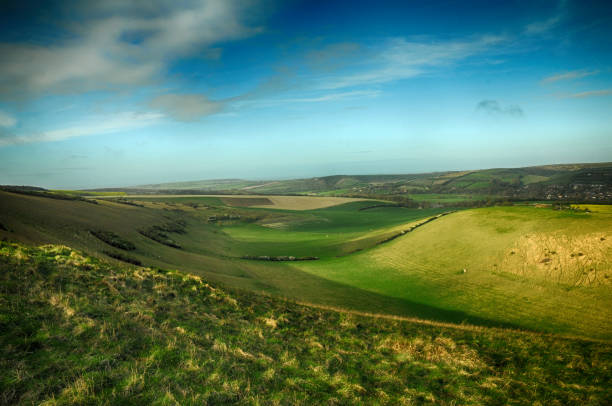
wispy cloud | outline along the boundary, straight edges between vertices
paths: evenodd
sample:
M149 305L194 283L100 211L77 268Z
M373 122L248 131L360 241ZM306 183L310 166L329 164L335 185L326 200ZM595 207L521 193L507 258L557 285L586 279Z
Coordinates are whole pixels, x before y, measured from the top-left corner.
M254 34L258 31L240 22L245 11L238 0L197 0L185 1L161 0L154 2L86 2L75 10L82 22L66 26L69 39L50 45L38 45L22 43L0 43L0 98L9 99L35 97L45 92L80 92L98 89L118 88L152 82L160 78L175 58L199 52L205 53L206 49L216 42L241 38Z
M39 142L46 142L59 141L71 138L77 137L108 134L140 128L152 125L158 123L164 116L159 113L148 113L124 112L111 116L99 117L82 123L67 127L33 134L19 135L5 132L0 134L0 146L7 145L23 144Z
M151 100L150 105L152 108L158 110L179 121L189 122L198 120L201 118L221 111L223 105L222 102L209 100L207 97L201 94L166 94L155 97Z
M558 27L565 18L567 14L568 2L567 0L560 0L557 4L557 6L554 14L548 18L528 24L525 28L524 33L527 35L539 35L546 34Z
M524 113L521 107L517 105L509 105L504 107L496 100L482 100L476 105L476 110L482 112L492 115L505 115L517 118L522 117Z
M375 97L380 95L382 91L374 90L358 90L354 91L344 92L331 93L320 96L314 97L295 98L285 99L278 100L279 103L290 103L294 102L301 103L314 103L332 101L347 99L354 99Z
M584 98L598 96L603 96L612 95L612 89L602 89L600 90L594 90L577 93L564 95L560 96L563 98Z
M470 57L484 52L505 41L505 37L497 36L482 36L473 39L439 42L441 41L409 40L402 38L395 38L390 40L377 52L372 55L364 56L363 61L353 68L359 71L355 73L323 78L319 87L325 89L337 89L355 86L381 84L414 77L424 74L433 68L447 66ZM371 64L366 61L377 61Z
M591 70L593 71L585 70L576 70L557 74L545 78L540 81L544 84L554 83L558 81L569 80L577 79L590 76L596 75L600 72L597 70Z
M379 90L353 90L355 91L325 93L309 97L274 98L266 99L258 99L240 100L233 103L234 106L238 108L246 106L268 107L273 106L296 103L317 103L330 102L344 100L355 100L376 97L383 93Z

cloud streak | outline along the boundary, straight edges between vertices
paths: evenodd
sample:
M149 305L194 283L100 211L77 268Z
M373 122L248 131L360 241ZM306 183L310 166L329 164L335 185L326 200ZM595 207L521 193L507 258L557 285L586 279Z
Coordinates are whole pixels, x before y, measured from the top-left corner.
M599 74L599 70L594 70L590 71L586 70L577 70L556 74L545 78L540 81L544 84L548 84L560 81L577 79L581 78L595 75Z
M526 26L524 32L527 35L541 35L546 34L558 27L562 23L565 18L567 14L568 3L567 0L562 0L558 2L556 10L554 14L549 18L531 23Z
M254 104L263 105L272 105L294 103L317 103L333 101L358 99L375 97L379 96L382 92L378 90L356 90L354 91L329 93L318 96L277 99L257 100L253 101Z
M612 89L602 89L598 90L594 90L577 93L561 96L564 98L585 98L597 96L603 96L612 95Z
M435 68L448 66L470 57L487 51L505 41L505 37L497 36L482 36L474 39L441 42L437 41L426 41L408 40L404 38L395 38L387 41L383 48L371 55L364 55L361 61L356 63L357 73L325 78L318 86L324 89L336 89L366 85L372 85L392 82L422 75ZM365 62L370 60L381 61L372 65Z
M159 123L165 117L159 113L122 112L113 116L98 117L82 123L64 128L26 135L17 135L6 132L0 132L0 146L45 142L60 141L76 137L109 134L141 128Z

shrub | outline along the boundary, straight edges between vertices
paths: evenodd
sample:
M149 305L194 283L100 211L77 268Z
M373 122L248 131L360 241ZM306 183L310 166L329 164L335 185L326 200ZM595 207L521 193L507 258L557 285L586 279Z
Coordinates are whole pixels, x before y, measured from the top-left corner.
M143 263L139 260L125 255L125 254L118 252L107 251L103 251L104 254L110 257L118 260L124 262L139 266Z
M135 245L129 241L122 238L116 234L110 231L94 230L90 230L91 234L102 241L114 247L128 251L135 250Z

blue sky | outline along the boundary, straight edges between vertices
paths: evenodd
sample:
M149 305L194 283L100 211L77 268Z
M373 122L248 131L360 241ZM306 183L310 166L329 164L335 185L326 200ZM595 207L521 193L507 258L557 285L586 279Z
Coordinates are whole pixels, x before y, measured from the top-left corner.
M301 1L160 0L143 2L89 1L2 2L0 14L0 184L26 184L57 188L111 187L171 181L223 178L278 179L339 174L402 173L612 160L612 5L604 1L378 1Z

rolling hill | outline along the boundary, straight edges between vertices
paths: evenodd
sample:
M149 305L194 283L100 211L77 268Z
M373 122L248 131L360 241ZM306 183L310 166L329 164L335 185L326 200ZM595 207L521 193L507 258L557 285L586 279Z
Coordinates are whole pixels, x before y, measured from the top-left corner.
M450 199L455 202L491 199L527 199L560 200L577 199L582 201L603 202L612 202L612 163L597 163L593 164L571 164L549 165L520 168L506 168L413 174L381 175L338 175L303 179L259 181L237 180L213 180L167 183L112 189L100 189L100 191L124 191L132 194L145 193L210 193L214 191L232 194L299 194L372 197L379 196L410 196L413 200L442 203Z
M88 200L62 200L49 197L0 192L0 237L31 244L58 243L67 244L102 259L180 270L202 276L221 285L270 294L312 304L342 308L365 312L424 318L438 321L507 327L606 339L612 338L610 280L610 243L612 239L612 222L608 211L557 210L545 205L502 206L458 211L439 218L447 209L413 209L367 200L308 210L283 210L226 205L221 198L205 196L96 199L96 205Z
M2 404L256 404L260 405L351 404L399 405L404 404L608 404L612 398L609 370L612 365L612 350L608 343L489 328L459 327L436 323L365 317L344 312L316 309L246 292L221 289L194 275L155 268L126 266L97 260L65 246L46 245L37 249L0 241L0 384Z

